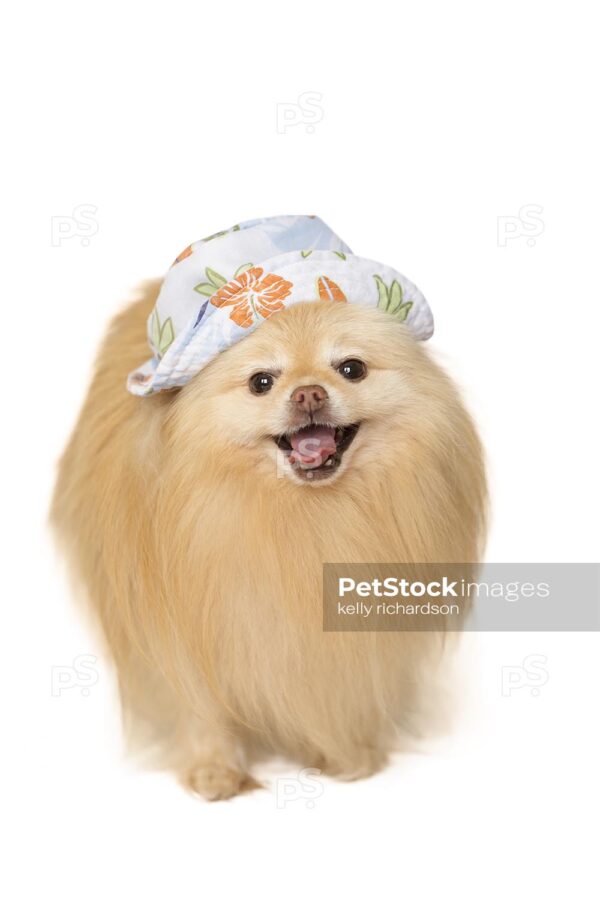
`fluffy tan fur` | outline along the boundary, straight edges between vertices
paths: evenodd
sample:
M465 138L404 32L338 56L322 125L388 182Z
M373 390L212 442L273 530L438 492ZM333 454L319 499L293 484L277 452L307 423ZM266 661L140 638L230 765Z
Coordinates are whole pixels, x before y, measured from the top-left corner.
M141 298L115 319L99 354L95 375L78 423L61 462L52 513L54 525L98 615L117 666L124 710L139 734L145 724L168 752L169 763L194 790L212 799L230 796L251 785L247 758L257 748L266 748L345 777L359 777L379 769L392 745L396 727L415 706L420 672L439 656L439 634L322 632L322 566L324 562L465 562L478 560L484 528L485 485L480 444L452 383L393 315L338 303L310 302L279 313L215 360L181 390L140 398L125 390L126 375L148 356L144 326L159 287L151 282ZM331 417L341 423L363 422L333 478L316 484L302 483L287 469L272 436L287 430L290 391L302 384L320 384L329 392ZM344 381L333 365L350 356L366 361L369 375L361 382ZM266 369L279 373L273 391L257 397L247 389L250 375Z

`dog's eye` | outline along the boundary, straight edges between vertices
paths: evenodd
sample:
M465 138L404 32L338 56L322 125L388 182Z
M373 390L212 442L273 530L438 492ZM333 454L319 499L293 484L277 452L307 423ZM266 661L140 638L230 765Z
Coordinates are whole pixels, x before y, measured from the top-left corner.
M366 378L367 370L365 363L358 359L353 358L343 361L338 367L337 371L345 378L349 380L356 381Z
M249 387L252 393L257 394L262 394L268 392L272 387L274 383L274 376L265 372L259 372L250 377L249 383Z

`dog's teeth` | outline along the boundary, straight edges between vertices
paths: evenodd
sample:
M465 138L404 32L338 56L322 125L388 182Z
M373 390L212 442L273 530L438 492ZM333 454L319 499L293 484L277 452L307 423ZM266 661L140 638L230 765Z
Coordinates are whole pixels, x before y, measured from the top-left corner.
M333 464L333 458L331 458L327 460L325 464L327 466L332 466Z

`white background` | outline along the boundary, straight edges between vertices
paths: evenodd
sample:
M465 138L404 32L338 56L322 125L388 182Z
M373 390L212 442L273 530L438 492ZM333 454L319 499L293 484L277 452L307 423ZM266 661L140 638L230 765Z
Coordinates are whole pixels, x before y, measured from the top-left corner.
M592 2L314 3L55 3L17 5L5 18L0 56L4 90L2 382L3 566L3 773L7 898L262 897L501 898L596 897L598 780L598 639L594 634L482 634L472 643L468 676L471 698L452 738L398 758L387 771L368 781L344 786L324 779L321 793L278 804L278 777L298 777L288 765L271 766L268 790L212 806L184 795L168 776L137 773L122 759L113 676L95 635L79 620L44 526L54 469L84 393L95 349L108 320L140 279L161 274L187 243L246 218L296 212L319 214L361 255L393 264L423 289L436 315L435 350L462 384L488 449L494 513L487 557L495 561L593 561L598 559L597 494L598 164L598 35ZM52 692L53 673L87 654L96 656L93 685ZM503 666L521 666L531 654L545 657L542 680L503 695ZM57 240L57 220L82 205L95 207L93 230ZM319 95L316 119L283 128L281 104L293 104L308 91ZM538 207L537 228L505 241L501 217L516 217L527 204Z

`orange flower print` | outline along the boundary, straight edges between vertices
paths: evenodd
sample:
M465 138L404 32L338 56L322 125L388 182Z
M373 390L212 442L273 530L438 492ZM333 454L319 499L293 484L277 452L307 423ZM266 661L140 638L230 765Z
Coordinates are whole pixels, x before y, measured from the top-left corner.
M325 276L320 276L317 281L317 290L319 299L326 301L347 302L347 298L339 286L329 278Z
M280 310L284 307L283 300L288 297L291 292L293 285L279 276L272 274L268 274L263 278L263 269L259 267L254 267L244 272L221 288L211 297L210 302L217 307L226 306L233 306L230 317L236 324L243 328L247 328L260 316L267 318L274 312Z
M176 258L172 264L173 266L180 262L192 254L192 246L190 245L183 250Z

